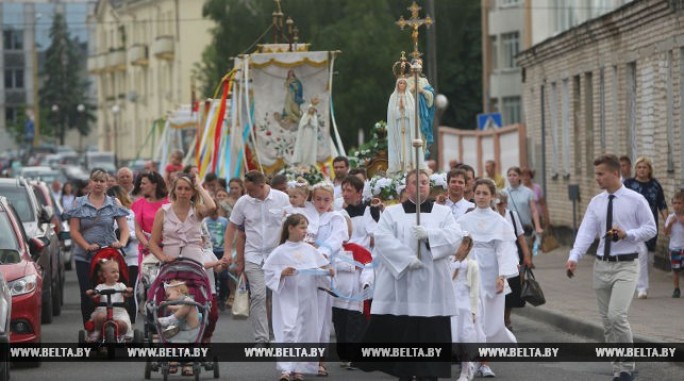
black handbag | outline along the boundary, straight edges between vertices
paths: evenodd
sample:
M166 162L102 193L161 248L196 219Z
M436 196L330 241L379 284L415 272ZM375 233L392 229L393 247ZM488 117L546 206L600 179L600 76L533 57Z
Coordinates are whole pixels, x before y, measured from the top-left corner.
M521 275L522 280L521 281L522 285L521 292L521 298L534 306L544 305L546 301L542 290L540 285L536 280L530 268L523 266L523 272Z

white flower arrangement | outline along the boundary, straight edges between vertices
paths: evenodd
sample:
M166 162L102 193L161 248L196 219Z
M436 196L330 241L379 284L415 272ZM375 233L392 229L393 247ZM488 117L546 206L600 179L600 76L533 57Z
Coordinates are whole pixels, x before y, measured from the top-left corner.
M430 184L432 188L436 187L440 187L444 189L448 189L448 186L446 173L435 173L430 176Z

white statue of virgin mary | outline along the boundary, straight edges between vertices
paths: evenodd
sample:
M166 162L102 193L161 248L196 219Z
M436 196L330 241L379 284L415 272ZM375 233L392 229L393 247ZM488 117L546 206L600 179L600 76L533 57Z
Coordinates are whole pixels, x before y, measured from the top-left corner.
M307 112L303 115L299 122L295 146L293 154L292 163L301 166L312 166L316 165L317 161L318 133L319 122L318 121L318 115L316 107L319 102L318 98L314 97L309 105Z
M402 77L397 80L394 92L390 96L387 113L388 174L393 175L416 169L416 157L412 142L415 137L415 120L416 116L415 107L415 101L413 96L408 90L407 80ZM423 169L423 153L420 147L418 167ZM420 133L417 138L421 138Z

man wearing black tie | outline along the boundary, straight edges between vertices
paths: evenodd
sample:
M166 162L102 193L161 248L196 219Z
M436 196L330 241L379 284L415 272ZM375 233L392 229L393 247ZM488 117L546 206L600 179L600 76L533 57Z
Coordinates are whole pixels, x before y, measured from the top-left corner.
M639 245L657 234L657 228L648 203L642 195L623 186L620 180L620 163L616 155L602 155L594 161L595 178L600 188L605 190L594 197L588 205L566 265L569 277L576 269L577 263L598 236L600 240L594 265L593 287L597 297L598 309L603 324L606 343L633 343L631 328L627 319L629 309L635 289L639 270L637 261ZM635 364L631 361L613 361L614 381L632 381Z

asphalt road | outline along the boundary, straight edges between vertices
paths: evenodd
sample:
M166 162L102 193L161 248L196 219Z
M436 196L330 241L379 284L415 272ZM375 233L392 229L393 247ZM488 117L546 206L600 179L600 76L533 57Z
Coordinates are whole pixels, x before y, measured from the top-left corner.
M12 367L11 376L12 381L37 380L143 380L145 363L123 363L43 362L39 368ZM497 375L496 379L521 381L538 380L558 380L607 381L612 380L611 368L609 362L577 363L566 362L560 363L498 362L491 364ZM78 331L81 327L78 297L78 287L74 271L67 271L65 305L61 316L55 318L53 323L43 327L43 342L53 343L76 342ZM530 320L513 315L513 322L516 336L520 342L585 342L587 339L540 322ZM263 363L220 363L221 380L277 380L278 376L274 363L262 362ZM251 342L251 326L248 320L235 320L225 311L220 317L214 337L214 342ZM639 380L680 381L684 380L684 367L670 363L639 363L637 367L639 372ZM394 379L380 373L366 373L356 370L351 371L329 363L329 380L388 380ZM199 378L203 380L211 380L214 376L209 372L203 372ZM193 379L178 375L169 376L171 380ZM452 379L457 379L459 371L458 367L454 366ZM161 380L161 373L152 373L152 379ZM326 379L312 376L308 380L316 379L322 381Z

